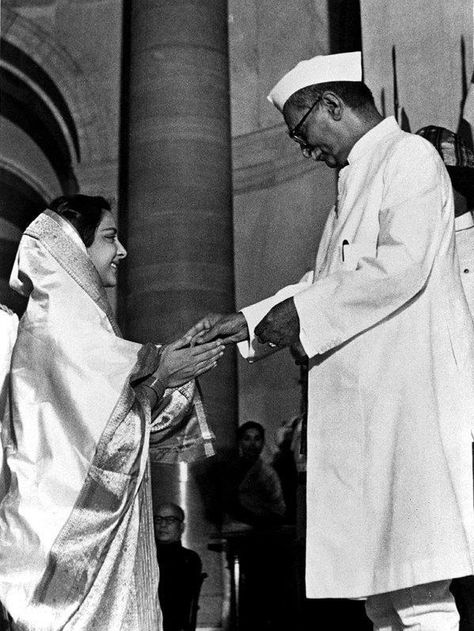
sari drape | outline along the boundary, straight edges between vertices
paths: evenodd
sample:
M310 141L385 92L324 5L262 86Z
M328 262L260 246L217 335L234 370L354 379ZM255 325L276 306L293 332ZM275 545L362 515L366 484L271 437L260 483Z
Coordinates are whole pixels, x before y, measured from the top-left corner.
M122 339L96 270L78 234L68 222L49 210L44 212L27 228L21 240L10 282L12 287L30 299L21 321L11 363L11 415L7 461L11 479L9 490L0 507L0 599L15 619L18 629L30 631L82 630L93 631L155 631L162 627L158 597L158 569L154 544L148 452L151 426L157 434L161 428L184 422L192 427L192 439L182 453L208 453L212 435L207 428L194 381L176 390L167 390L158 410L153 415L141 384L159 365L159 347L152 344L142 345Z
M7 433L9 424L8 420L9 412L9 377L12 351L16 339L18 324L18 317L6 307L0 304L0 502L4 496L9 483L9 478L8 469L5 465L4 460L4 450L3 446L7 441Z

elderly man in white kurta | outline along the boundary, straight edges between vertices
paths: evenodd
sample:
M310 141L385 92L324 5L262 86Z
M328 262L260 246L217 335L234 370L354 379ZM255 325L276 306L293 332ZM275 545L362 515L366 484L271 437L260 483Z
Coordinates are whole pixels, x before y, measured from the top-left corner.
M471 448L473 396L474 329L462 289L455 253L453 195L447 171L432 145L420 137L402 132L393 118L383 119L374 106L372 95L361 79L360 53L319 57L300 63L277 84L268 97L283 114L292 139L300 144L303 155L339 169L337 205L329 214L313 271L298 283L261 302L225 317L210 316L201 323L205 340L219 335L239 344L242 353L250 362L286 346L297 345L309 360L307 522L306 586L308 598L367 598L366 609L377 630L455 631L459 618L449 587L450 579L474 572L474 533Z

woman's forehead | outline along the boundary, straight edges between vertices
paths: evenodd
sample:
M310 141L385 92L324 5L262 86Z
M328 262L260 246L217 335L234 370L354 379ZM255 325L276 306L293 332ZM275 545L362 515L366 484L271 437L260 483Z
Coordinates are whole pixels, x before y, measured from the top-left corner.
M103 213L102 218L99 224L99 228L102 230L111 228L115 229L117 228L116 224L115 219L111 212L107 210L106 209Z

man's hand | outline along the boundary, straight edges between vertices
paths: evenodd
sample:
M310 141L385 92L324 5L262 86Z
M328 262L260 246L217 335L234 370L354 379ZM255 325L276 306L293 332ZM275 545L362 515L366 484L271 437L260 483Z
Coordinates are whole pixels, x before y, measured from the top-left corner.
M215 321L211 328L206 330L196 338L196 343L200 344L210 342L218 337L225 345L242 341L249 338L249 333L246 320L242 313L238 312L230 315L221 316L219 320Z
M274 306L255 328L255 334L260 342L268 345L272 347L277 347L281 348L295 344L299 341L300 326L299 319L292 297Z
M224 314L216 313L209 313L199 321L184 334L185 337L191 338L191 345L195 345L193 344L202 342L198 339L208 330L212 328L220 319L224 317Z

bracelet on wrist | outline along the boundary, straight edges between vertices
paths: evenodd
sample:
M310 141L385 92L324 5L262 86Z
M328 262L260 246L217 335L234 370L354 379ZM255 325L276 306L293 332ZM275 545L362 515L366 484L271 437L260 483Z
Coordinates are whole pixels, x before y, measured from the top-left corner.
M152 375L149 379L143 383L154 391L156 395L158 400L162 398L164 393L166 389L166 385L162 380L157 377Z

